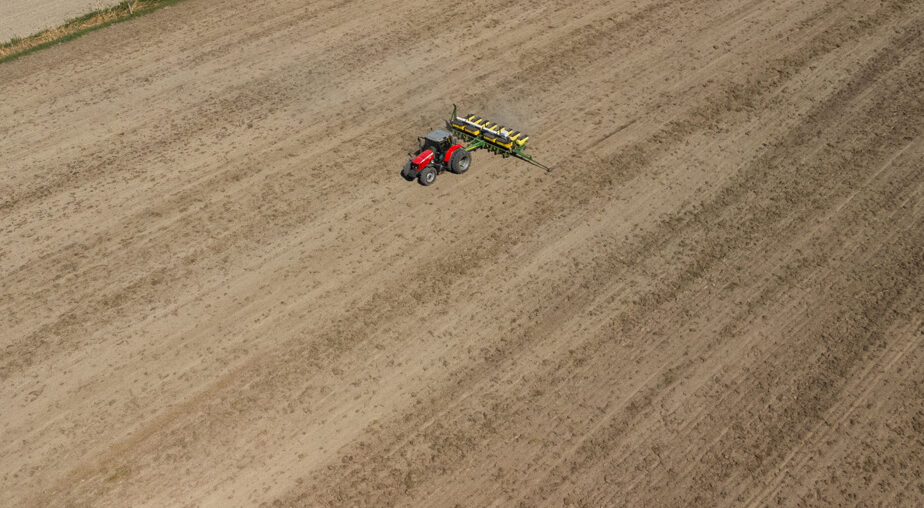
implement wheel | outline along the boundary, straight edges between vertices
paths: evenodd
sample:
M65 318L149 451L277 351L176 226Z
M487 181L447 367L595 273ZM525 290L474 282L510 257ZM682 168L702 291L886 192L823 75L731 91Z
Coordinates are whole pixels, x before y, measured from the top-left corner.
M420 171L418 175L418 181L420 185L427 186L431 185L435 181L437 174L436 168L432 165L428 165L428 166Z
M455 150L450 158L450 171L456 174L461 174L465 172L469 169L471 162L471 154L463 148L459 148Z

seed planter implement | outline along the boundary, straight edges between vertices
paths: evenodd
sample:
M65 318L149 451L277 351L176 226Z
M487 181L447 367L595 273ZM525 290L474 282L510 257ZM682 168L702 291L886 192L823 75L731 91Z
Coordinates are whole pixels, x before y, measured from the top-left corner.
M517 130L486 119L480 115L472 114L458 117L456 105L454 103L452 119L448 125L456 135L468 142L464 149L471 152L481 147L495 154L500 154L503 158L514 157L544 169L550 173L551 168L538 162L531 156L524 152L530 136Z

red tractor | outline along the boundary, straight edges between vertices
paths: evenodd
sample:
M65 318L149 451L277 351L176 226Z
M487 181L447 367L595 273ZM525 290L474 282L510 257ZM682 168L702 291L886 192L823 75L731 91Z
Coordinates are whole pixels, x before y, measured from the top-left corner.
M453 173L461 174L467 171L471 163L471 155L464 145L458 143L448 131L441 129L435 129L424 137L418 137L418 150L414 153L409 155L410 159L405 165L401 173L406 180L410 181L416 178L421 185L426 186L431 185L435 180L438 174L447 170Z

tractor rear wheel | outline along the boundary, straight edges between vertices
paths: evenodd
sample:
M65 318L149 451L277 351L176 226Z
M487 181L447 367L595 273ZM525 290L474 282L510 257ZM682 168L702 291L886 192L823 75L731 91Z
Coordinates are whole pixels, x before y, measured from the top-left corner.
M435 181L437 174L436 168L432 165L428 165L428 166L420 171L418 175L418 180L420 185L427 186L431 185Z
M461 174L465 172L469 169L471 162L471 154L463 148L458 148L453 153L450 159L450 171L456 174Z

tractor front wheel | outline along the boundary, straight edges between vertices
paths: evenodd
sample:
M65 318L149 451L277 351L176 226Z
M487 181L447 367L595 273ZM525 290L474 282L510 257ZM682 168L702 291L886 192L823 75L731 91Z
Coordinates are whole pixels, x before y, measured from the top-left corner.
M469 169L471 162L471 153L460 147L454 151L450 159L450 171L456 174L460 174L464 173Z
M427 186L431 185L435 181L437 174L436 168L432 165L428 165L428 166L420 171L418 175L418 180L420 185Z

